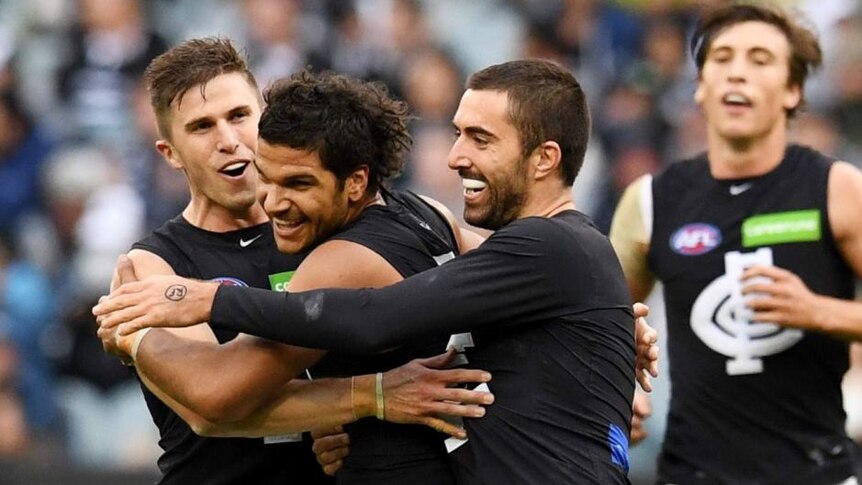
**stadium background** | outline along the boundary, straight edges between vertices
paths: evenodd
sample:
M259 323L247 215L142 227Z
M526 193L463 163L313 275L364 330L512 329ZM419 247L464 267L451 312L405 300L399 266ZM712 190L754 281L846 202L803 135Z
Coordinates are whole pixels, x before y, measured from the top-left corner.
M143 233L180 211L186 201L185 180L159 159L153 147L155 131L140 73L152 57L182 39L207 35L228 36L246 50L261 85L308 65L381 81L413 107L415 144L407 170L397 183L442 200L457 213L461 211L460 182L444 165L452 134L451 121L466 74L496 62L527 56L552 58L571 68L585 88L593 113L593 136L587 162L575 188L576 203L606 231L619 192L636 177L705 147L703 120L691 100L696 76L687 49L687 35L700 9L720 2L675 0L235 0L0 0L0 484L152 483L157 453L155 430L128 370L101 352L88 309L106 287L115 258ZM804 12L821 36L827 63L807 89L809 108L791 127L794 139L857 164L862 163L862 8L857 0L801 0L781 3ZM668 385L666 376L656 382L649 439L633 450L632 482L649 484L664 422ZM851 432L862 439L862 373L857 365L846 383ZM653 300L652 324L663 326L660 300Z

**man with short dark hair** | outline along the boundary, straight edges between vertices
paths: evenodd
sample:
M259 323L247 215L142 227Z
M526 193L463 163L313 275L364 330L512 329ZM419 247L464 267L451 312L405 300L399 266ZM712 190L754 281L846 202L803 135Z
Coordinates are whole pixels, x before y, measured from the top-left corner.
M463 178L466 222L496 231L485 243L460 257L386 287L374 290L319 290L285 295L243 288L219 288L208 283L173 277L159 277L125 285L94 309L107 330L123 322L122 332L152 326L184 326L208 319L220 328L232 328L294 344L356 352L377 352L405 342L469 331L474 346L465 348L471 364L492 371L495 403L481 420L467 419L468 447L479 483L627 483L627 451L635 373L635 337L631 301L619 263L608 241L574 205L570 188L583 160L589 129L589 117L583 93L573 76L555 64L539 60L512 61L485 69L472 76L454 119L456 137L448 163ZM183 298L165 299L165 290L171 287L182 290Z

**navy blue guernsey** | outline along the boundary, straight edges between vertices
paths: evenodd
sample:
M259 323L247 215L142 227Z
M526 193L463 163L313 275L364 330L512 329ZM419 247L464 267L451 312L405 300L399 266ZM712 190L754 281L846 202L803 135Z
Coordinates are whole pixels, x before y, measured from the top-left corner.
M369 418L344 426L351 440L350 454L342 460L344 465L336 475L336 482L340 484L442 485L455 484L444 444L445 436L425 426L396 424ZM354 242L370 249L382 257L405 278L417 273L437 266L437 262L454 257L458 250L450 225L444 218L416 195L406 191L392 193L384 192L385 205L374 205L365 209L357 219L330 238ZM394 350L374 355L364 355L330 352L310 370L312 377L341 377L387 371L416 358L440 354L445 350L447 338L442 337L408 344Z
M754 264L773 264L797 274L815 293L846 299L854 296L854 275L837 250L828 222L827 185L831 161L809 148L790 145L780 166L763 176L741 180L716 180L711 176L706 155L672 165L654 179L652 188L654 217L648 264L664 286L668 325L668 345L672 394L663 451L659 464L660 483L787 484L825 485L837 483L852 474L850 445L844 431L845 416L842 405L841 380L848 367L848 343L822 334L782 328L769 323L752 323L740 295L738 280L743 269Z
M634 383L634 326L629 293L618 261L608 241L583 214L567 210L551 218L535 217L520 219L498 230L482 246L453 260L382 289L343 290L331 289L284 295L255 289L219 287L212 310L213 325L307 346L351 352L380 351L412 339L444 337L448 334L471 331L475 346L466 348L470 364L494 374L489 386L497 399L483 418L465 420L478 483L498 485L531 483L552 484L627 484L627 438L629 434Z
M214 485L266 484L271 485L306 484L330 484L333 480L323 474L310 449L310 440L307 436L301 442L281 442L265 444L264 439L228 438L209 438L197 436L181 418L142 385L148 407L161 436L159 444L164 451L158 462L162 477L159 483L165 485L207 484ZM226 286L270 288L270 276L294 270L302 258L280 254L276 249L270 225L264 224L225 233L216 233L197 228L178 215L132 247L147 251L163 258L178 275L200 279L221 281ZM220 344L232 339L238 334L231 331L215 330Z

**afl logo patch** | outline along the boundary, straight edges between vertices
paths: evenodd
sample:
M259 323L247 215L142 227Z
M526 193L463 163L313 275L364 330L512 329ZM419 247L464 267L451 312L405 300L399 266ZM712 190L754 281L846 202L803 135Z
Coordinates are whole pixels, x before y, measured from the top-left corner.
M217 277L210 280L211 281L217 282L223 285L230 286L245 287L249 287L246 283L238 279L230 277Z
M691 223L680 228L671 236L670 243L671 248L678 254L689 256L701 255L706 253L718 246L721 242L721 234L717 227L710 224L702 223Z

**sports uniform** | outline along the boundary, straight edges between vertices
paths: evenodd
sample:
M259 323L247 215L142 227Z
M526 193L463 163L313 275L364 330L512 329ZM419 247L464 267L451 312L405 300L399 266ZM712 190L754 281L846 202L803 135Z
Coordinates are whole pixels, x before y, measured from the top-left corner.
M349 455L343 459L343 466L336 476L336 482L342 484L443 485L455 483L444 444L445 436L425 426L395 424L374 419L365 419L345 426L351 442ZM358 218L328 239L349 241L367 247L382 257L405 278L417 273L437 266L438 262L450 259L457 253L457 243L448 222L415 194L405 192L383 193L387 205L372 205L363 210ZM342 377L386 371L416 358L440 354L446 348L447 338L439 338L411 343L391 351L373 355L361 355L341 353L329 353L310 370L313 377Z
M465 420L480 484L561 483L625 484L627 480L627 448L634 383L634 323L629 294L617 259L607 239L598 232L587 217L575 211L564 211L552 217L530 217L517 220L496 231L482 246L454 260L379 290L323 290L286 295L252 289L218 287L210 322L218 326L306 346L343 351L380 351L405 341L471 331L475 347L466 348L470 365L490 371L494 377L488 386L497 398L482 419Z
M329 484L333 481L323 474L310 449L310 440L288 442L286 437L265 439L227 438L209 438L197 436L181 418L142 385L148 407L161 435L160 444L164 452L157 462L163 476L159 483L164 485L211 484ZM225 285L271 288L285 277L285 272L295 269L302 258L280 254L276 249L269 223L223 233L210 232L194 226L179 215L133 246L157 255L166 261L178 275L208 280L219 280ZM233 339L237 332L214 330L220 344Z
M672 392L666 434L659 464L659 482L686 484L835 484L852 474L851 442L846 438L840 384L848 365L848 343L823 334L779 327L769 323L752 323L739 291L739 277L744 268L753 264L773 264L797 274L814 293L847 299L854 297L854 276L838 251L828 223L827 184L831 161L809 148L790 145L778 167L763 176L741 180L716 180L711 176L706 155L671 166L654 178L649 196L653 215L648 257L649 268L664 285L668 325L668 346Z

